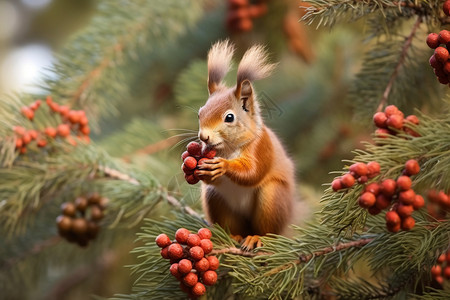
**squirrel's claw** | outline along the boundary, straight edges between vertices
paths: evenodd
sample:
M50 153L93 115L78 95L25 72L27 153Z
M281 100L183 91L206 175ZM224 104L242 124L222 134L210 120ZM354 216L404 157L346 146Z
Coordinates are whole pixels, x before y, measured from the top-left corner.
M255 248L258 248L262 246L262 243L259 235L254 235L252 236L250 235L246 237L242 243L241 248L242 249L246 251L250 251L254 249ZM256 244L256 247L255 246Z

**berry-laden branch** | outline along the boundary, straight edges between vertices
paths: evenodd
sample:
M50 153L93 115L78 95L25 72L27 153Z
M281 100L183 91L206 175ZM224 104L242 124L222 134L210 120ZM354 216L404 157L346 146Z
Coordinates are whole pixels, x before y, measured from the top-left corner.
M398 75L401 68L404 64L407 56L408 51L411 47L413 39L422 21L422 17L423 16L419 15L416 20L412 28L410 33L406 39L403 45L398 62L390 78L386 87L379 105L375 111L380 112L386 104L393 85Z

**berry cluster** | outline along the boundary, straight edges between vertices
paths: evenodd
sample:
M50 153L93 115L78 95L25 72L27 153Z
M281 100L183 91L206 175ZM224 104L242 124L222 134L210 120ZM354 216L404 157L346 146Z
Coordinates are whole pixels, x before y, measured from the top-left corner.
M403 113L394 105L390 105L385 108L384 112L378 112L374 114L373 118L374 124L378 127L375 132L376 136L381 138L386 137L389 135L396 135L398 131L403 131L408 134L415 137L419 136L419 134L408 127L404 127L405 123L411 123L417 125L419 124L419 119L414 115L410 115L405 118Z
M429 201L429 202L427 206L428 213L434 218L438 220L443 220L445 219L448 212L450 212L450 192L449 190L446 194L444 191L431 190L427 192L427 197Z
M431 268L431 272L433 279L437 282L442 285L444 281L444 277L446 279L450 279L450 250L447 251L447 252L440 255L437 261L437 264L435 265Z
M245 32L250 31L253 27L253 23L252 19L260 17L266 14L268 9L266 4L264 0L254 1L250 4L248 0L228 0L228 14L226 22L227 26L230 31L237 32Z
M170 259L170 272L174 277L180 281L180 288L192 297L199 297L206 293L205 285L210 286L214 285L217 281L217 275L216 271L219 266L219 261L216 256L211 255L207 257L204 256L213 250L213 244L210 239L212 235L211 231L205 227L198 230L197 234L191 232L185 228L181 228L176 231L175 236L176 242L171 240L166 234L161 234L156 237L156 244L161 248L161 256L166 259Z
M89 240L93 239L97 236L99 229L99 223L104 216L104 210L109 199L102 197L98 193L94 193L88 197L80 197L76 198L75 202L66 202L61 205L62 215L58 216L56 220L59 234L68 241L76 243L81 246L84 247L88 245Z
M186 181L190 184L194 184L198 183L200 179L197 174L198 170L197 166L201 165L205 160L211 159L215 157L216 153L215 149L202 148L201 144L194 142L190 142L187 146L187 151L182 152L181 158L183 162L182 167L183 173L184 171Z
M420 167L416 160L411 159L406 162L403 174L396 179L386 179L378 183L371 183L366 186L361 195L358 201L360 206L367 209L370 214L375 215L379 213L383 210L391 206L390 210L385 214L387 229L392 232L398 232L400 229L405 230L409 230L413 228L415 224L415 219L411 216L413 211L417 210L424 206L425 202L423 197L416 194L412 188L412 181L410 177L419 173Z
M438 33L430 33L426 40L427 45L432 49L434 49L434 54L430 57L429 62L431 66L434 70L434 72L437 77L438 81L442 84L449 84L450 80L450 63L449 59L450 57L448 49L450 41L450 31L443 30ZM450 17L450 0L446 0L443 6L443 10L446 15Z
M367 182L371 178L375 177L380 174L380 166L377 162L373 161L366 164L361 162L350 165L349 172L342 176L337 178L333 181L331 185L333 190L336 191L343 189L352 187L356 182L363 184Z
M15 134L15 148L22 154L26 153L27 147L32 141L36 140L36 145L40 148L46 147L50 139L54 139L58 137L67 139L66 140L71 144L75 146L77 143L75 139L71 136L71 132L77 135L78 139L89 142L89 136L90 130L85 112L82 110L72 110L67 106L59 105L48 96L46 102L51 111L60 114L62 123L55 127L48 127L43 130L27 129L21 126L15 126L13 130ZM42 100L36 100L28 106L24 106L21 108L21 112L25 117L33 122L35 114L41 106Z

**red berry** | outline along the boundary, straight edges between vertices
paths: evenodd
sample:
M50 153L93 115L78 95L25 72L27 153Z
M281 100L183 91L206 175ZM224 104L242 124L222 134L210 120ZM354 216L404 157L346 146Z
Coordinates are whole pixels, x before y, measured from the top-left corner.
M360 197L358 202L361 207L365 208L369 208L375 204L376 199L375 195L369 192L364 192Z
M23 145L24 144L22 138L16 138L16 145L15 143L16 147L15 145L16 149L17 149L21 148Z
M387 122L387 117L385 113L383 112L378 112L374 114L373 119L375 125L379 128L385 128L387 127L386 120Z
M356 163L350 166L349 170L359 176L363 176L367 175L368 171L368 168L366 164L361 162L357 163Z
M26 130L24 127L20 126L14 126L13 129L15 133L19 136L21 136L25 134Z
M161 249L160 253L163 258L165 259L169 259L168 248L169 248L168 246L166 247L162 249Z
M217 273L214 271L210 270L205 272L202 277L202 280L204 284L210 286L214 285L217 281Z
M409 230L411 230L415 225L415 221L413 217L409 216L405 218L404 218L401 223L401 228L406 231Z
M207 257L209 264L209 269L212 270L217 270L219 267L220 263L217 257L215 256L209 256Z
M400 217L404 218L412 215L414 209L412 205L406 205L402 203L400 203L397 207L397 209L396 210Z
M190 260L186 259L181 259L178 264L178 271L182 274L188 274L192 269L192 262Z
M380 213L381 211L382 210L376 207L377 206L373 206L368 209L369 214L374 215L376 215Z
M439 62L436 58L434 54L430 57L429 62L430 66L434 68L434 69L438 68L442 68L443 67L441 62Z
M410 115L406 117L406 121L413 123L413 124L417 125L419 124L419 120L417 116L413 115Z
M174 263L172 264L171 264L170 268L170 272L175 278L179 279L183 276L182 275L179 271L179 265L178 263Z
M403 117L397 114L396 114L389 116L386 122L386 123L388 126L399 130L402 129L403 125Z
M442 254L438 257L437 262L439 264L443 264L441 263L445 262L446 258L446 255L444 254Z
M177 243L172 243L172 244L168 246L168 252L169 258L173 259L174 260L178 260L182 258L183 256L183 249L181 245Z
M443 284L444 278L442 276L438 276L434 278L436 282L438 282L441 286Z
M38 134L39 133L35 130L29 130L28 133L33 141L34 140L37 138Z
M332 189L336 192L343 188L342 184L340 179L338 178L339 179L334 179L331 184Z
M193 259L197 261L204 257L204 253L203 249L199 246L193 246L195 247L191 247L189 251L190 255Z
M446 254L446 260L449 265L450 265L450 252L449 250ZM211 262L210 263L211 265Z
M191 294L191 290L190 287L186 286L182 280L181 279L179 286L182 291L188 294Z
M438 203L442 206L447 206L448 204L448 197L443 191L439 191L438 196L437 194Z
M175 239L176 239L178 243L182 244L186 244L188 237L190 233L190 231L184 228L181 228L177 230L175 234Z
M51 127L47 127L44 132L45 132L46 135L52 138L56 137L57 134L57 130L55 128Z
M430 33L427 38L426 41L427 45L432 49L433 49L437 48L440 45L439 40L439 35L436 33Z
M186 174L184 175L192 175L194 172L194 170L187 168L185 164L183 163L181 167L182 171Z
M186 286L193 287L198 281L198 277L196 273L190 272L183 278L183 282Z
M192 287L191 291L194 296L199 297L205 294L206 293L206 289L203 283L198 282Z
M188 151L190 155L195 156L201 156L202 148L201 144L200 144L196 142L190 142L187 146L187 151Z
M401 190L405 191L410 189L412 185L412 180L407 176L400 176L399 178L398 176L396 183L397 183L397 187Z
M164 248L168 246L172 243L169 237L165 234L161 234L157 236L155 240L156 244L161 248Z
M32 109L27 106L23 106L21 109L22 114L28 119L31 120L33 120L34 116L34 111Z
M391 131L387 129L383 128L377 128L379 129L375 130L375 136L379 138L386 138L391 135Z
M396 188L396 182L392 179L385 179L381 184L381 191L384 195L388 196L392 196L395 194Z
M211 231L207 228L200 228L198 231L198 236L202 239L209 239L213 236L212 235Z
M416 210L417 210L424 206L425 204L424 198L420 195L417 195L416 193L413 204L412 205L415 211Z
M357 179L358 183L363 184L367 182L368 181L368 177L366 176L361 176Z
M427 194L427 198L433 203L437 203L439 200L438 196L438 192L436 190L432 189L433 190L429 190Z
M195 261L195 266L194 264L195 269L199 272L203 272L207 271L210 267L209 262L207 258L203 258L196 262Z
M399 231L400 231L401 227L401 224L399 223L395 225L391 225L387 224L387 226L386 224L388 231L395 233Z
M443 12L446 14L444 15L450 16L450 0L449 2L448 0L444 2L443 7Z
M200 247L203 249L205 254L206 254L210 253L213 249L213 243L208 239L202 239L200 243Z
M79 122L81 117L77 110L70 110L67 115L69 121L74 124ZM59 114L63 114L61 112L61 106L59 112L61 113Z
M181 156L182 161L183 161L189 156L189 152L188 151L184 151Z
M187 168L192 170L196 168L197 164L197 161L194 157L190 156L189 156L184 160L184 164Z
M388 118L392 116L393 115L402 115L402 112L394 105L388 105L385 109L384 111L387 117Z
M400 218L397 212L393 211L388 211L385 216L386 222L387 225L391 225L392 226L400 224L401 219Z
M367 163L368 173L368 177L371 178L375 177L376 176L380 173L381 168L378 162L374 161L370 161L372 162Z
M207 148L205 147L202 152L202 156L206 158L210 159L214 158L217 152L215 151L217 150Z
M202 158L198 161L197 166L203 165L202 164L206 161L210 159L206 158Z
M448 264L444 269L442 273L446 279L450 279L450 267Z
M187 245L191 247L198 246L200 245L201 240L198 234L189 234L187 238Z
M434 55L437 61L442 62L440 63L445 63L448 59L449 58L449 54L448 50L444 47L442 47L440 46L435 49Z
M60 135L62 137L66 137L70 135L70 129L69 125L65 124L61 124L57 126L58 135Z
M48 105L53 112L59 112L59 105L57 103L53 102L49 103L48 104Z
M413 159L409 159L405 164L405 171L406 175L410 176L418 174L420 170L420 167L417 161Z
M83 126L82 125L79 129L80 132L85 135L89 135L90 133L90 127L87 125Z
M185 180L190 184L192 185L198 183L199 181L199 179L198 178L193 175L195 174L189 174L191 175L186 174L185 176Z
M413 204L415 198L415 194L414 190L410 189L409 190L403 191L401 191L398 195L399 200L404 204L408 205Z
M350 174L346 174L342 176L340 180L341 180L341 183L344 188L348 188L353 186L355 182L355 178Z
M59 108L59 112L61 116L66 117L68 117L70 110L70 108L68 106L62 105Z
M31 138L30 134L27 132L23 135L22 140L23 144L26 145L30 143L32 139Z
M374 194L374 195L378 195L380 190L379 184L377 183L371 183L367 185L364 190L366 192L370 192Z
M437 265L434 265L431 269L431 271L430 269L432 275L435 277L440 276L442 272L442 270L441 266Z
M442 44L448 44L446 43L450 42L450 32L447 30L441 30L439 33L439 43Z
M391 198L383 194L379 194L376 198L375 206L379 209L382 210L388 207L391 203Z

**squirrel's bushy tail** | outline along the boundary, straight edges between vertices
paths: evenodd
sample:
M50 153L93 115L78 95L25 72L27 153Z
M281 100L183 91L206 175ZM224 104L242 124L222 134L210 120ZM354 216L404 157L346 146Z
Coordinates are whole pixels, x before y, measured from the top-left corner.
M225 76L229 70L231 65L231 61L235 50L233 45L227 40L215 43L210 50L208 54L208 87L210 94L214 92L216 88L220 85L222 80Z
M237 74L237 84L239 85L242 81L246 80L252 81L264 78L270 75L270 74L277 64L272 64L268 63L268 55L266 51L264 46L260 45L256 45L247 50L239 64Z

